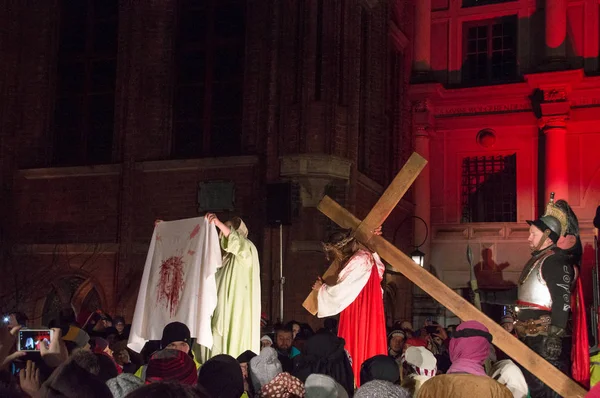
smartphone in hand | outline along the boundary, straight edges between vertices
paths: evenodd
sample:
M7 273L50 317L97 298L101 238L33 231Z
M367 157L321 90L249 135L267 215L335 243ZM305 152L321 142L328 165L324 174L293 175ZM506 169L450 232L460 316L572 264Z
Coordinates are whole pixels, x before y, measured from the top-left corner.
M18 336L18 350L28 352L39 352L41 344L49 345L52 340L53 336L53 331L49 329L45 328L40 328L38 329L20 329Z

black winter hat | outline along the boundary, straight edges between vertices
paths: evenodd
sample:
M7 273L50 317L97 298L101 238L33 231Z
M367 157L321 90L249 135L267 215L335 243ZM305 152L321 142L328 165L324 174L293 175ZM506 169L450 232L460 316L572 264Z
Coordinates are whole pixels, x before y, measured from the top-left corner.
M181 341L186 343L191 346L191 334L189 328L184 324L180 322L173 322L165 326L162 336L161 341L161 348L164 349L170 344L174 342Z

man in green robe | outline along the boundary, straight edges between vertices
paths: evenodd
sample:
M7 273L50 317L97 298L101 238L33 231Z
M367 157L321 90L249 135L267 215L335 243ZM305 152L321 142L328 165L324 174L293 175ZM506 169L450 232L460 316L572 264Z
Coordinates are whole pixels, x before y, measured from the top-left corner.
M228 354L236 358L245 351L250 350L258 354L260 350L260 339L261 301L259 259L256 247L248 238L248 229L244 223L239 217L235 217L230 221L223 223L212 213L208 213L205 217L210 223L215 225L220 231L220 242L223 255L222 265L216 272L217 296L217 306L213 314L212 322L213 344L210 357L222 354Z

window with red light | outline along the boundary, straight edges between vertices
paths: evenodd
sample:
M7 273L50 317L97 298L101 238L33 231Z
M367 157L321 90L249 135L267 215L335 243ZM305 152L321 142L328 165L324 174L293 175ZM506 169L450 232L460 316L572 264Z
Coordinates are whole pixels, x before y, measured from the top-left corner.
M492 156L470 157L464 158L462 164L462 180L461 189L462 223L477 222L517 222L516 175L516 154L507 156Z
M243 91L245 30L245 0L208 0L202 1L180 0L178 12L175 52L175 78L172 143L172 156L176 158L190 158L206 156L238 155L241 149Z
M511 16L490 20L465 23L463 27L463 50L464 54L463 63L463 83L485 84L510 81L517 79L517 60L516 56L517 50L517 16Z
M462 5L462 7L469 7L485 5L501 3L518 1L516 0L463 0Z
M80 0L76 1L62 0L60 4L60 29L58 54L56 97L53 128L54 132L53 153L52 164L57 165L74 165L108 163L112 160L115 102L115 88L117 64L118 10L118 0Z

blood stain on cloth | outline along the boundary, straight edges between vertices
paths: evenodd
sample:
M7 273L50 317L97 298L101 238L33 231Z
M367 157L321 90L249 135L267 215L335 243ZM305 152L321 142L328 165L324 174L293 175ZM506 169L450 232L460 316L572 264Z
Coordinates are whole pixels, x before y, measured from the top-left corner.
M158 285L157 303L162 304L165 308L169 310L171 318L176 313L184 287L184 264L182 260L182 256L172 256L162 262L160 268L160 278Z
M189 240L193 239L199 232L200 230L200 226L198 223L190 234L189 239Z

